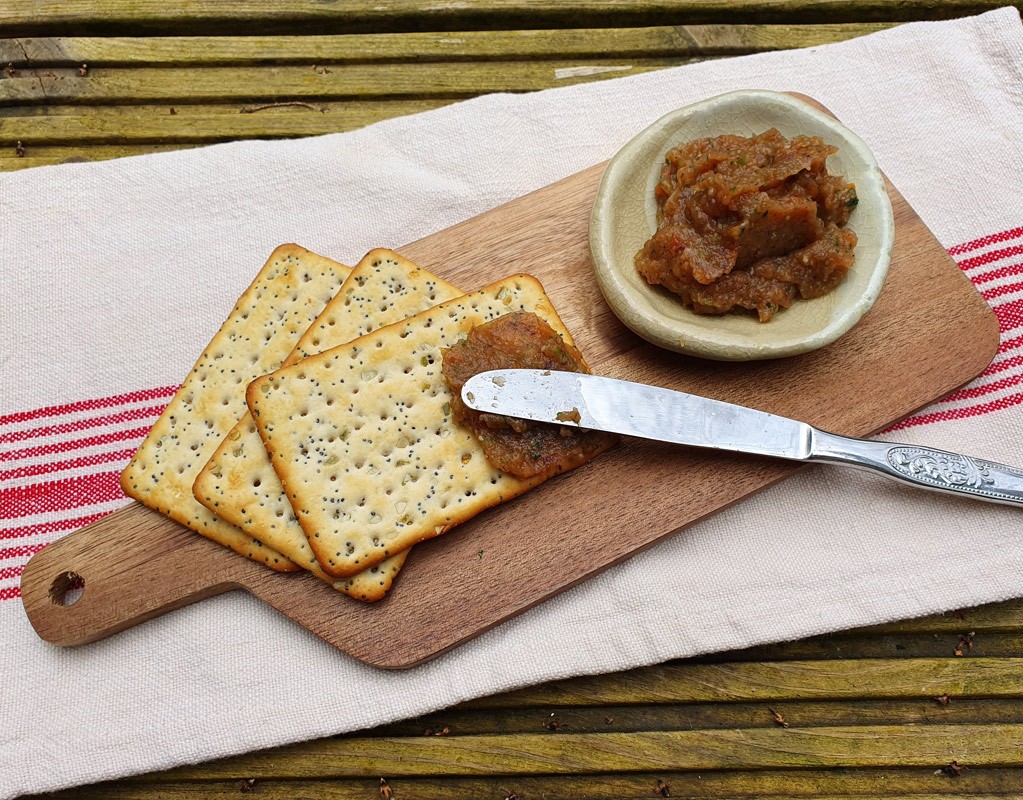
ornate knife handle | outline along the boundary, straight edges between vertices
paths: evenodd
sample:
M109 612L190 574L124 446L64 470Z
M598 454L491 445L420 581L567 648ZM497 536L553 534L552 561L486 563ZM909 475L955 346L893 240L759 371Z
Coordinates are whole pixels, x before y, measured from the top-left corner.
M919 446L844 437L813 429L811 440L809 461L839 463L877 471L887 476L915 486L958 495L967 495L980 500L1023 506L1023 468L1013 467L955 453Z

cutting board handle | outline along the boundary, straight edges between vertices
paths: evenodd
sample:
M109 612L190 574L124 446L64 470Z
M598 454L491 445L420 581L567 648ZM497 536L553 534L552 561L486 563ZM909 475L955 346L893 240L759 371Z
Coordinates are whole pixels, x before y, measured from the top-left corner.
M21 581L22 600L30 622L41 638L58 645L73 646L98 640L177 608L240 586L228 569L234 559L220 557L232 554L163 516L135 502L45 547L28 562Z

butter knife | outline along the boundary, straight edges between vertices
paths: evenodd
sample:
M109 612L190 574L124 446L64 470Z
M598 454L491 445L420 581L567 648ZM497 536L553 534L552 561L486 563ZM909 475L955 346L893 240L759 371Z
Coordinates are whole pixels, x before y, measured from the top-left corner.
M928 447L854 438L829 433L798 421L743 406L653 386L592 375L559 371L514 369L483 372L466 381L460 394L467 406L483 412L691 446L770 456L802 462L842 464L872 470L914 486L999 503L1023 506L1023 469Z

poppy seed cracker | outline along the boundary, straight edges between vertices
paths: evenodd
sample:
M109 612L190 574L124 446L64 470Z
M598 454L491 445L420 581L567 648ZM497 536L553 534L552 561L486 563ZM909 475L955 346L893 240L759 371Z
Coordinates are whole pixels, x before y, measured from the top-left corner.
M246 409L244 393L249 381L276 368L338 290L350 269L290 243L275 250L202 354L121 475L121 487L127 495L216 542L279 571L295 571L299 569L292 561L215 515L195 500L191 491L196 475Z
M247 414L234 426L196 480L192 488L196 498L216 514L334 586L339 591L361 600L374 601L384 598L408 553L401 550L377 565L345 579L332 578L320 568L268 458L251 415ZM367 253L285 361L286 366L356 338L386 324L402 320L440 302L462 295L461 291L391 251L380 249Z
M422 540L437 536L488 508L515 497L543 481L543 477L520 479L498 470L487 461L475 436L452 420L450 393L441 373L442 350L454 344L473 327L513 311L533 312L545 320L569 344L572 340L537 279L518 274L473 293L452 300L252 382L247 392L247 402L271 460L322 569L339 577L359 572Z

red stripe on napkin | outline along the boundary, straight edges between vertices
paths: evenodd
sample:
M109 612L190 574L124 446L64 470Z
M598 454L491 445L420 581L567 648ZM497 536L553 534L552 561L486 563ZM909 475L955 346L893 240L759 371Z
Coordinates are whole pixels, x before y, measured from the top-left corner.
M1008 396L994 401L967 408L948 410L930 413L922 413L909 418L887 429L889 431L893 431L922 424L961 419L1006 409L1023 403L1023 392Z
M20 597L18 582L26 561L54 540L101 518L127 501L119 485L120 472L178 387L159 387L0 415L0 563L0 601Z
M47 545L43 544L22 544L16 547L0 547L0 559L19 559L25 557L25 555L34 555ZM96 515L97 519L103 515Z
M999 250L991 251L982 255L962 260L958 262L960 268L966 271L1002 260L1008 257L1023 254L1023 245L1015 245Z
M950 248L948 252L953 256L972 251L987 246L1018 238L1023 238L1023 226L998 233L985 236L975 240L957 245Z
M978 385L974 382L965 387L954 392L944 398L944 402L973 399L981 397L1006 388L1023 384L1023 374L1016 373L982 385ZM985 377L990 373L984 372Z
M12 527L0 528L0 542L5 540L9 541L43 534L73 531L92 523L112 512L102 512L92 514L75 516L50 522ZM22 555L30 555L43 547L45 543L28 545L21 545L4 548L0 546L0 558L7 558Z
M981 295L991 304L994 305L993 301L1000 297L1010 294L1023 292L1023 281L1015 283L1007 283L994 288L981 291Z
M1023 401L1023 393L1016 390L1023 382L1023 337L1017 333L1023 326L1023 226L988 235L950 248L949 253L954 257L969 253L976 254L956 261L991 306L999 325L1001 340L996 356L991 365L974 381L937 402L930 407L888 428L892 431L929 423L973 417L1020 405Z
M157 417L161 414L165 405L130 409L107 415L29 429L0 433L0 443L17 442L31 439L79 432L87 429Z
M59 461L29 465L9 470L0 470L0 482L14 479L32 477L53 473L59 473L111 462L126 463L134 453L134 449L127 449L92 455Z
M10 414L0 415L0 425L4 425L46 417L63 415L85 411L91 411L121 405L173 397L179 387L173 386L137 391L101 398L80 401Z
M1001 331L1004 333L1023 327L1023 298L1022 298L994 307L995 314L998 319Z
M1023 355L1015 355L1011 357L994 361L985 371L982 375L984 377L992 376L1005 371L1023 367ZM1019 343L1015 347L1010 349L1019 350L1023 350ZM998 353L1004 352L1003 347L1000 347Z
M0 519L10 520L32 515L64 511L125 498L119 483L120 471L95 474L0 490Z
M48 543L40 543L31 545L22 545L17 547L5 548L0 548L0 559L19 558L29 557L46 547ZM96 515L97 518L105 515Z
M144 427L93 436L84 438L13 450L3 455L3 461L11 461L67 452L93 446L126 441L143 439L149 431L149 427Z
M1019 263L1011 264L992 270L986 271L973 277L972 280L975 285L980 286L985 283L1016 275L1023 275L1023 260Z

